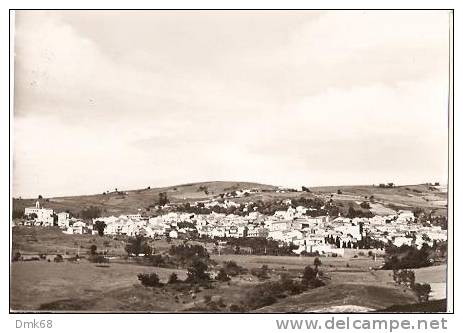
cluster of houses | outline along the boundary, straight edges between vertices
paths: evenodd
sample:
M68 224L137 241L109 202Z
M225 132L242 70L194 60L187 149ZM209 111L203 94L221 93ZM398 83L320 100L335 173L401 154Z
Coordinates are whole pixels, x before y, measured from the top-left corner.
M25 209L25 215L35 217L26 221L31 225L49 226L57 225L67 234L96 234L98 230L95 226L98 221L105 223L104 233L108 235L123 235L132 236L141 235L155 239L164 237L190 239L194 237L205 237L213 239L255 237L262 237L272 239L287 245L292 244L295 248L294 252L299 254L303 252L312 253L343 255L345 248L356 248L367 235L371 239L384 243L392 242L395 246L408 245L415 245L420 247L425 243L432 245L434 241L447 241L447 232L439 226L425 227L415 222L415 216L411 211L401 210L391 215L384 216L376 215L370 218L355 218L322 216L314 217L305 214L311 209L301 206L293 208L290 200L286 200L287 210L277 211L271 216L264 215L256 211L252 211L244 216L222 214L213 212L209 214L199 214L180 212L170 212L162 215L149 217L138 214L102 217L96 218L88 222L71 217L65 212L55 214L53 210L44 208L37 202L36 207ZM227 200L220 204L227 206L240 204ZM219 204L211 201L210 205Z

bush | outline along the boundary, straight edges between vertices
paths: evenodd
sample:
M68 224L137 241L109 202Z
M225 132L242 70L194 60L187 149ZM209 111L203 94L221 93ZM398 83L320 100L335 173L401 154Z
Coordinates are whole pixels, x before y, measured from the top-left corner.
M192 283L199 283L203 282L208 281L210 280L210 276L207 272L208 268L207 264L203 261L199 259L196 258L188 268L187 277L186 281Z
M309 265L304 268L302 279L302 283L307 286L311 284L318 276L318 270L316 269L314 269Z
M152 287L158 287L163 285L160 282L158 275L155 273L141 273L137 275L138 279L142 284L143 286Z
M230 277L227 274L224 268L221 268L219 271L218 275L216 276L216 280L218 281L225 282L230 281Z
M88 258L88 260L92 263L100 263L98 264L104 263L108 263L109 261L110 260L103 255L93 255Z
M179 281L178 277L176 273L172 273L169 277L168 283L170 284L174 284L179 282Z
M243 267L238 265L236 262L232 261L226 261L225 263L224 261L223 267L227 275L232 276L237 276L241 274L243 274L247 272L247 269L243 268Z
M126 244L125 249L128 255L132 255L139 256L142 252L146 256L150 255L153 253L153 249L148 245L144 237L139 235L134 238L130 238L128 243Z
M95 255L97 250L97 246L95 245L91 245L90 248L90 253L91 255Z
M270 282L265 282L252 287L245 295L245 297L242 303L248 310L252 310L275 303L277 299L286 297L290 295L294 295L299 294L306 290L308 286L303 282L299 282L290 278L287 274L281 276L280 281ZM321 281L317 285L324 285Z
M414 271L406 269L401 269L403 270L393 270L393 279L396 284L401 285L405 285L412 288L415 283L415 275Z
M429 298L429 295L431 291L431 286L427 283L422 283L424 284L419 283L415 283L412 288L412 289L415 293L417 296L420 303L427 302L428 302Z
M57 254L54 259L54 262L59 263L64 261L63 256L61 254Z
M251 273L254 277L255 276L261 280L264 280L269 278L268 272L269 272L268 266L266 265L264 265L260 268L255 268L251 269Z
M13 255L12 260L13 262L18 261L22 259L22 256L20 252L17 252Z

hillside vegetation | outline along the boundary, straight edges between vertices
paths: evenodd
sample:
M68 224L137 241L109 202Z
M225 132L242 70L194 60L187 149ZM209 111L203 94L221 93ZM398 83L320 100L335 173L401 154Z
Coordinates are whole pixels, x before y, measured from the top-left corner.
M382 188L378 186L343 186L311 187L309 192L277 192L277 186L245 182L214 181L210 182L194 183L158 188L149 188L125 191L120 189L99 194L48 198L44 198L40 200L43 206L58 211L68 211L76 215L84 208L92 206L98 207L104 216L136 213L140 211L144 212L155 206L159 201L159 193L166 193L167 197L171 203L184 203L218 198L222 194L245 189L257 189L259 193L253 193L246 197L229 199L237 202L279 200L303 197L317 197L347 205L353 203L356 207L363 201L369 201L373 213L381 215L391 214L391 209L411 209L417 207L433 211L435 215L446 215L447 209L447 193L436 187L424 184L418 185L399 186L390 188ZM24 199L14 198L13 203L13 211L23 211L25 207L34 206L36 199Z

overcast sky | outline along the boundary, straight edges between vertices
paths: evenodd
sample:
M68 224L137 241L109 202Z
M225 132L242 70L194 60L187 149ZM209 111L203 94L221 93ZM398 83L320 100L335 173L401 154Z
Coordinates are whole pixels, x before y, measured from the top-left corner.
M449 17L447 12L354 12L238 12L199 12L35 11L16 13L13 190L15 196L31 197L99 193L106 190L143 188L210 180L237 180L289 186L368 184L391 181L402 184L436 181L447 182L447 122Z

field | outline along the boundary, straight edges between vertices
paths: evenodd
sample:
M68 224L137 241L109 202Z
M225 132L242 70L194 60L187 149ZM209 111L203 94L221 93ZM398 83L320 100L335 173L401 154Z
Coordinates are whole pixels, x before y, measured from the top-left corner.
M11 301L10 305L12 310L57 311L128 312L170 312L201 311L205 298L209 296L224 303L224 311L228 311L231 305L240 303L247 291L260 281L249 274L233 278L229 283L213 282L213 288L199 288L194 291L169 285L163 288L152 289L141 286L137 278L137 273L157 272L162 282L166 282L170 274L174 272L183 280L186 276L186 270L160 268L139 265L127 260L112 260L109 264L101 265L88 262L84 259L78 262L53 263L45 260L16 262L11 264ZM409 289L394 286L390 271L374 270L383 263L364 256L353 258L354 250L345 258L322 257L321 269L326 286L283 299L272 305L258 309L257 312L317 312L368 311L379 310L398 304L416 304L416 297ZM241 266L250 269L267 265L272 279L277 279L282 272L294 277L299 277L304 267L313 263L314 258L289 256L215 255L211 258L220 265L225 261L233 260ZM437 266L415 270L418 282L427 282L433 285L445 285L445 266ZM77 235L62 235L64 245L72 243ZM435 299L444 298L445 293L434 293ZM48 234L50 238L50 232L39 233L38 237ZM99 240L99 236L88 236Z
M86 262L73 263L69 262L59 263L40 261L38 262L17 262L12 265L11 284L11 309L37 310L46 305L55 302L66 304L72 304L76 310L83 310L90 311L98 309L98 311L114 311L125 305L127 300L130 304L130 299L120 299L116 296L123 292L139 286L136 274L155 271L165 283L172 272L176 272L181 279L186 277L185 271L160 268L145 267L132 264L122 264L98 265Z
M55 254L70 255L74 255L78 253L85 256L89 252L92 245L96 245L98 250L106 250L109 256L121 256L126 255L125 248L125 242L126 238L122 236L113 238L108 236L101 237L93 235L81 235L77 234L73 235L64 234L60 229L51 227L44 228L32 227L19 226L13 227L12 238L12 246L13 252L19 251L22 254L30 255L47 254L51 255ZM157 251L163 251L174 245L181 243L181 241L173 240L169 243L165 240L151 240L149 244L157 249Z

